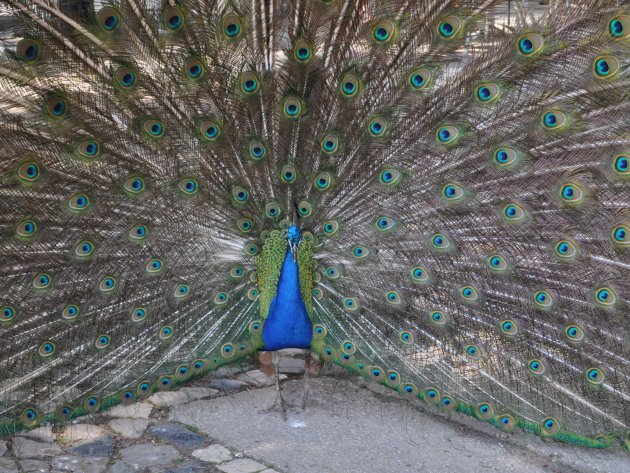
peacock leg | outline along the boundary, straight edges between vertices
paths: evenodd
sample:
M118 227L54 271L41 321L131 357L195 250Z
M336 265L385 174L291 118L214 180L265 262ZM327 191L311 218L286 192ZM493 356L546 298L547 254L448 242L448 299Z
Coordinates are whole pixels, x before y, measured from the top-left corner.
M278 403L280 410L281 414L284 421L286 421L287 417L285 403L282 394L279 381L279 360L280 356L278 352L274 351L272 354L272 361L274 372L274 376L277 392L277 396L274 402L274 408Z
M306 407L308 399L311 392L310 379L310 373L311 351L306 349L305 360L304 380L302 396L301 405L303 411Z

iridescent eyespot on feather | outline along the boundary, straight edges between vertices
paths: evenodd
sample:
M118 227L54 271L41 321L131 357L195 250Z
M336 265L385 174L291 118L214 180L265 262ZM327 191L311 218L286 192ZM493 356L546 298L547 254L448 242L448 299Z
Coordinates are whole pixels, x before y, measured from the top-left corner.
M518 152L514 149L509 147L503 147L496 149L493 155L493 162L501 168L509 168L513 167L520 161L520 157Z
M444 312L437 310L429 310L428 313L428 319L430 323L436 326L441 327L445 326L448 322L448 318Z
M411 268L410 272L411 278L413 283L418 284L427 284L430 280L430 273L425 267L419 266L415 266L417 267Z
M401 331L399 334L399 340L403 343L409 345L410 345L414 343L414 338L411 332L407 331Z
M145 268L145 270L150 274L156 274L160 272L163 268L163 261L159 258L152 258L146 263Z
M127 193L133 195L137 195L141 193L145 190L145 183L143 178L135 176L131 176L124 183L123 189Z
M282 105L282 109L284 116L290 119L295 119L299 118L302 114L303 110L303 104L301 100L294 96L287 96L283 101Z
M248 328L250 333L254 335L258 335L262 333L263 326L262 322L257 320L258 321L253 321L249 324Z
M101 152L101 146L99 142L92 138L91 138L80 141L75 148L76 153L81 157L90 160L94 159L99 157Z
M569 206L573 206L578 205L583 202L585 195L584 191L578 183L574 182L569 182L562 185L559 192L561 200L565 205Z
M19 222L16 227L15 232L16 237L26 240L30 239L36 235L38 231L38 226L35 221L30 219L26 219Z
M189 297L190 293L190 289L188 285L182 284L180 284L175 288L174 293L174 297L178 300L183 300Z
M356 346L353 342L349 340L344 340L341 345L343 352L349 355L350 355L354 354L356 350Z
M358 244L359 245L356 245L352 248L351 253L353 257L359 260L365 259L370 254L370 250L366 247L362 245Z
M501 273L507 271L508 267L507 260L501 255L496 254L490 256L486 259L488 267L492 272L497 273Z
M172 32L179 30L183 26L184 22L184 16L182 10L177 6L171 5L164 9L162 16L162 20L164 25L166 29Z
M606 308L610 308L614 306L617 302L618 298L616 292L611 287L603 286L595 290L595 301L598 306Z
M395 23L391 20L381 20L375 24L372 30L372 38L375 43L383 45L391 42L395 37L397 33L397 27Z
M524 209L518 203L512 202L503 206L501 210L501 217L506 221L510 223L521 223L526 220L526 215Z
M114 80L119 89L124 90L129 90L133 89L136 84L137 80L137 72L133 69L127 66L120 66L115 70L114 75Z
M221 125L217 121L213 120L204 120L198 124L198 129L199 135L203 141L212 143L218 141L221 135Z
M315 176L314 180L315 188L318 190L323 191L327 190L331 187L333 180L332 174L326 171L325 172L321 172Z
M110 6L106 6L99 10L97 16L97 20L99 25L105 32L110 33L114 32L119 28L121 21L121 16L118 10Z
M610 55L603 55L595 58L593 65L594 74L598 78L610 78L616 76L619 71L620 67L620 63L618 59L614 56Z
M87 240L83 240L76 244L73 251L74 255L79 258L88 258L92 256L94 252L95 248L94 244Z
M531 57L535 56L540 53L543 49L544 45L544 38L540 34L534 33L529 33L521 35L517 39L517 49L519 53L523 56L527 57Z
M61 315L62 319L69 321L73 321L77 319L78 318L80 314L80 307L74 304L67 304L62 311Z
M387 303L393 306L401 306L402 304L402 299L400 295L397 291L389 291L385 293L385 299Z
M336 234L338 232L339 228L339 224L336 220L332 220L324 222L322 228L324 232L327 236L332 236Z
M322 290L318 288L314 288L312 292L313 298L317 300L321 300L322 299L324 295Z
M478 404L475 408L475 414L478 419L483 420L490 420L494 415L494 410L491 404L485 402Z
M281 208L277 201L271 201L273 202L268 202L265 206L265 216L268 218L274 219L280 216L281 214Z
M247 218L242 218L237 220L237 226L239 230L240 231L245 234L250 233L253 227L253 223L251 219Z
M460 202L466 197L466 193L462 187L458 183L451 182L443 186L441 191L441 195L446 201L451 203Z
M568 240L561 240L556 242L554 246L554 251L556 255L563 260L570 260L574 259L578 254L577 248L575 244Z
M440 251L444 251L448 250L451 246L450 241L447 236L441 233L437 233L432 236L430 241L433 249Z
M39 41L31 38L24 38L17 43L16 50L16 56L21 60L27 62L34 62L40 57L41 51L41 47Z
M33 280L33 284L34 288L39 289L45 289L49 288L52 282L52 278L51 277L48 273L41 272L36 274Z
M354 98L358 96L362 88L362 84L359 78L355 73L350 72L343 75L339 83L339 89L343 97L350 98Z
M146 381L141 381L141 382L137 384L136 391L137 396L141 398L145 398L149 396L149 394L151 394L153 387L151 383L152 382Z
M358 311L360 307L356 299L352 298L345 298L343 301L343 306L346 311L350 312L354 312Z
M258 298L259 292L256 288L250 288L247 293L247 296L249 300L255 300Z
M585 338L585 333L583 329L579 325L575 324L568 324L564 329L564 334L568 342L573 343L581 343Z
M474 95L477 100L484 104L490 104L496 101L501 97L502 91L501 87L495 83L487 82L489 83L483 83L477 86L475 89Z
M595 385L600 385L604 382L605 378L604 372L601 369L592 367L586 370L585 373L585 378L588 383Z
M38 354L42 357L46 358L51 356L55 354L57 347L56 343L51 340L45 340L39 345L38 350Z
M509 337L513 337L517 335L519 331L518 325L513 319L507 319L500 321L499 326L502 334Z
M99 290L104 293L109 293L113 292L117 285L117 281L114 277L109 276L103 277L99 283Z
M561 129L565 127L568 122L568 118L566 114L558 110L551 110L544 113L542 117L541 122L544 128L548 130L556 131Z
M69 405L63 405L58 407L55 411L55 416L56 420L63 423L64 422L69 421L72 417L74 412L73 408Z
M184 381L188 379L189 379L192 374L191 371L188 366L184 365L178 365L174 371L174 377L179 381Z
M389 370L386 375L385 382L386 380L387 385L391 387L395 387L399 385L401 382L400 374L397 371L393 370Z
M186 77L192 81L196 81L200 80L203 76L205 72L205 67L201 60L195 57L191 57L186 59L183 66L183 70Z
M323 325L319 324L315 324L313 327L313 336L318 339L322 339L326 337L327 333L327 330Z
M613 158L612 166L614 171L623 177L630 177L630 155L624 153L618 155Z
M474 344L470 344L465 346L465 353L467 357L468 358L472 360L478 360L482 357L482 352L478 346Z
M448 16L440 21L437 26L437 32L442 39L450 40L457 36L460 32L463 24L461 19L456 16Z
M458 141L460 137L460 133L459 129L455 126L448 125L439 128L436 132L436 139L440 144L447 145L454 145Z
M378 116L372 118L368 123L368 131L370 135L374 138L378 138L382 137L387 133L388 129L388 122L384 117Z
M147 227L143 225L136 225L130 229L129 234L130 239L137 242L144 241L148 235L149 231Z
M337 268L333 266L328 266L325 271L325 275L330 279L334 280L339 278L340 277L340 273L338 269Z
M250 242L245 244L244 251L247 256L255 256L259 253L260 249L258 245L254 242Z
M37 181L41 176L41 170L39 164L33 161L26 161L19 166L17 170L17 175L20 180L25 183L31 183Z
M510 432L514 430L517 424L513 416L507 414L503 414L498 416L498 427L502 430L506 432Z
M389 232L394 230L397 226L397 221L390 217L382 215L377 218L375 223L375 227L381 232Z
M612 229L611 236L613 242L618 246L622 247L626 247L630 246L630 226L626 224L621 224L616 226Z
M165 391L171 389L173 386L173 380L171 376L167 375L162 375L157 379L156 384L157 389L161 391Z
M48 99L46 103L45 110L49 117L56 119L60 119L64 118L67 114L67 103L65 99L61 97L55 96Z
M339 136L333 133L327 133L320 141L320 147L323 152L328 155L333 155L339 152Z
M379 175L379 183L384 186L390 188L394 187L401 181L402 177L402 173L398 170L394 168L384 168Z
M240 79L240 85L241 91L247 95L255 94L259 90L260 86L260 82L257 75L254 72L248 71L241 74Z
M538 359L533 359L528 362L528 369L530 373L538 376L542 376L546 371L546 366L545 364L542 360Z
M311 216L313 209L312 204L305 200L303 200L298 203L298 212L302 218L306 218Z
M229 297L227 293L223 292L218 292L214 298L214 303L218 305L221 305L226 303L229 299Z
M78 193L70 197L67 204L69 208L74 211L82 211L88 208L91 202L89 197L83 193Z
M419 91L427 88L431 82L433 77L433 73L430 69L423 67L412 70L408 75L407 80L409 85L413 91Z
M132 310L131 317L130 317L132 322L134 323L138 323L143 321L146 320L148 313L147 309L144 307L137 307Z
M626 39L630 34L630 15L622 14L611 19L608 24L608 31L611 36L616 39Z
M16 311L13 306L5 305L1 307L0 308L0 324L5 323L7 323L13 321L16 315Z
M553 307L555 300L553 295L551 291L545 290L542 290L534 292L533 299L535 305L539 308L544 309L549 309Z
M385 376L383 369L378 366L371 366L368 370L369 375L371 380L378 383L383 381Z
M288 184L292 184L296 181L297 177L297 172L295 166L291 165L292 164L287 164L282 167L280 174L280 178L283 183Z
M110 336L105 334L98 335L95 341L94 344L97 349L105 349L110 346L111 342L111 338Z
M418 396L419 391L416 385L412 383L403 383L401 386L400 392L401 392L403 396L407 399L413 399Z
M238 204L244 204L248 201L249 197L249 192L244 187L240 186L234 186L231 191L231 195L233 199L234 202Z
M313 58L314 54L313 52L313 48L310 43L303 38L298 38L294 43L292 52L293 54L293 58L299 63L304 64L310 62Z
M243 32L243 25L241 20L236 14L232 13L228 13L222 18L221 22L222 32L225 37L232 40L237 39L241 37Z
M465 302L477 302L479 299L479 295L477 290L473 286L467 285L460 288L459 292L461 299Z
M259 161L265 158L267 154L267 147L262 141L258 140L250 140L248 147L248 156L255 161Z
M226 359L232 358L235 354L236 352L233 344L231 343L225 343L221 348L221 356Z
M560 424L558 420L554 418L550 417L544 419L541 423L541 430L543 434L550 435L554 435L558 432L560 428Z
M242 279L245 274L245 271L242 265L238 264L232 267L229 272L230 277L234 279L238 280Z
M450 412L455 410L458 406L459 402L452 397L447 395L443 395L441 399L440 404L440 409L445 412Z
M172 326L168 325L160 328L158 335L160 340L167 340L171 338L174 334L174 330Z
M32 406L28 406L23 409L20 414L19 419L22 424L27 428L31 428L36 426L40 424L42 414L40 410Z
M159 120L155 119L147 119L142 123L142 128L147 137L154 139L160 138L164 135L165 131L165 127L163 123Z

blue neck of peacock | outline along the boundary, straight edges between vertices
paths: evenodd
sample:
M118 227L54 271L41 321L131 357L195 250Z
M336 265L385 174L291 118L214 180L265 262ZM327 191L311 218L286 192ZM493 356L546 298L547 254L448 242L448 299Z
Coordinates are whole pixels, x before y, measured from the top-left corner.
M271 351L287 348L309 348L312 338L312 325L300 290L299 271L295 256L301 237L301 230L296 226L291 226L286 233L289 244L282 267L276 293L271 303L268 315L263 328L263 340L265 344L265 349Z

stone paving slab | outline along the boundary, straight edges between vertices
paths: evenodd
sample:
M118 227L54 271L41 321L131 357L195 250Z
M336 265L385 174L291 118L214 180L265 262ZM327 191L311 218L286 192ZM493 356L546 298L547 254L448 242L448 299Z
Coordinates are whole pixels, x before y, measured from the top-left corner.
M119 405L107 411L107 415L110 417L121 418L149 418L154 406L150 404L145 402L144 402L127 405Z
M200 435L176 423L162 423L160 424L152 425L147 430L148 433L159 439L173 444L184 450L191 450L202 446L205 442L204 438Z
M177 463L186 458L172 446L168 445L151 445L139 444L119 450L121 459L116 461L111 468L111 473L131 473L148 471L152 473L162 472L169 467L175 467Z
M150 421L147 419L138 419L130 418L126 419L123 418L119 419L114 419L109 422L108 425L111 430L125 438L135 439L140 438L148 426Z
M258 462L248 459L242 459L236 459L229 462L218 465L217 468L221 471L227 473L258 473L268 468L266 466Z
M192 456L198 459L206 462L215 463L219 463L227 461L232 459L232 455L230 451L226 448L221 445L216 444L205 448L196 450L192 452Z
M219 391L211 388L197 387L187 387L176 391L158 392L151 396L148 400L151 404L161 407L170 407L179 405L199 399L217 395Z

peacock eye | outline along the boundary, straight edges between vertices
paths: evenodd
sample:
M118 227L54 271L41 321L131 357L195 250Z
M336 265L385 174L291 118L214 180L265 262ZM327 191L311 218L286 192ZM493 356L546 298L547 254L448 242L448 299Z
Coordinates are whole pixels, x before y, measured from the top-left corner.
M439 35L442 39L448 40L452 39L458 35L462 28L462 22L460 18L456 16L448 16L439 22L437 26L437 31Z
M390 43L394 38L397 32L397 27L395 23L391 20L382 20L375 24L372 30L372 38L375 43L383 45Z
M517 47L519 54L525 57L531 57L535 56L540 53L543 49L544 43L544 38L540 35L536 33L528 33L520 36L517 40Z
M460 137L460 130L456 126L448 125L439 128L436 132L436 138L439 143L445 145L455 145Z
M407 79L409 85L413 91L419 91L427 88L431 82L433 77L433 74L431 70L425 67L415 69L410 72Z
M352 72L348 72L342 76L339 85L339 89L343 97L350 99L355 98L359 95L362 86L362 82L356 74Z

